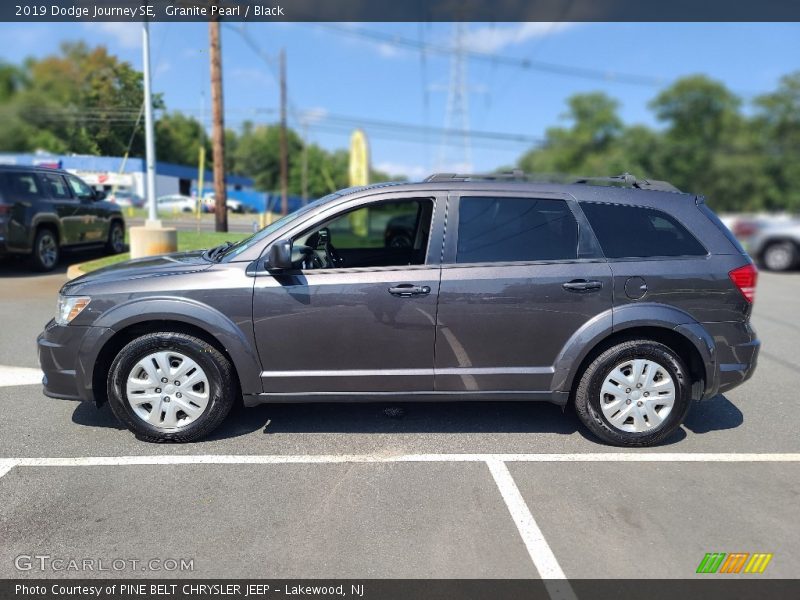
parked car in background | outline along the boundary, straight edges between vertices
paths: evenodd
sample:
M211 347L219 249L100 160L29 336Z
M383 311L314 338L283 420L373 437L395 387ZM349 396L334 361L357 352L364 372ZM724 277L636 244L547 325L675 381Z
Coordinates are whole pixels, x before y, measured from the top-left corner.
M34 167L0 166L0 255L18 255L29 256L33 267L40 271L49 271L56 267L62 249L104 247L108 253L121 253L125 248L125 223L119 206L105 200L105 194L96 191L79 178L62 170Z
M192 442L214 431L241 397L247 407L266 402L428 400L520 400L572 404L584 425L599 438L614 445L649 446L666 440L685 420L692 402L710 399L745 382L755 370L760 343L750 324L757 274L751 259L703 200L664 183L637 180L629 176L557 185L511 178L441 174L420 183L381 184L336 192L289 214L237 244L226 243L210 250L133 260L68 281L59 293L59 312L38 339L46 395L109 404L116 417L142 440ZM394 243L384 234L362 236L361 225L374 221L407 238Z
M136 194L129 190L117 190L107 196L109 201L114 203L121 207L143 208L145 202L144 198Z
M157 200L157 210L160 212L179 212L190 213L195 211L196 207L196 202L195 198L178 194L173 194L160 197Z
M231 198L227 198L226 202L227 210L234 213L245 213L250 211L249 207L241 201ZM215 194L208 194L203 197L203 206L206 211L211 213L215 212L216 206Z
M744 241L746 248L756 261L766 269L772 271L788 271L800 266L800 219L768 222L753 227L753 231Z

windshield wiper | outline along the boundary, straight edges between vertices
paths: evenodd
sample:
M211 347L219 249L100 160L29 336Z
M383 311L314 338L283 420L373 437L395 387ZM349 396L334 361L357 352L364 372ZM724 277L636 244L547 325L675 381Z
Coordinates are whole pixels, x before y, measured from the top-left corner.
M207 251L206 254L207 259L217 262L217 259L221 259L224 254L224 252L234 245L234 243L227 240L226 242Z

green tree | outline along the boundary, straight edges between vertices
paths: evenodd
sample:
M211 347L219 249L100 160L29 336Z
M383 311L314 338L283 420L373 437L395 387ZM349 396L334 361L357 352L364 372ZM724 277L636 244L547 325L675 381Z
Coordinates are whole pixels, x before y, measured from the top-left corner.
M209 137L203 129L202 123L193 118L177 112L173 113L166 113L155 123L156 145L156 152L158 160L188 166L197 166L199 158L199 149L202 142L206 149L207 162L210 162L211 154L211 145Z
M772 209L785 209L793 211L800 211L800 163L795 158L800 150L800 71L782 77L776 91L760 96L755 100L756 112L754 123L759 146L763 157L765 175L771 183L765 193L765 207Z
M64 43L61 47L61 54L49 56L39 60L28 60L25 66L27 73L26 85L17 94L19 116L33 131L29 145L51 151L109 155L121 155L126 151L136 116L140 110L143 97L142 75L130 65L109 54L104 47L90 48L82 43ZM143 149L143 137L140 129L134 137L133 154L141 154Z

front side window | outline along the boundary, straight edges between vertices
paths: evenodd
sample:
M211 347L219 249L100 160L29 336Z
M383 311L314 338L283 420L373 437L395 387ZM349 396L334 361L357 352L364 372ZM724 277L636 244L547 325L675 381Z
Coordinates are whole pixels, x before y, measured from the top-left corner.
M425 264L433 207L433 202L428 199L377 202L343 213L293 239L293 261L302 269L360 268Z
M562 200L510 197L462 197L460 201L456 263L514 262L523 261L570 260L577 259L578 225L566 202Z
M72 176L68 176L69 184L75 196L80 199L92 199L94 196L92 189L86 184L78 178Z
M625 205L588 202L580 204L607 258L638 258L684 256L705 256L707 252L700 242L678 221L666 213L656 209Z

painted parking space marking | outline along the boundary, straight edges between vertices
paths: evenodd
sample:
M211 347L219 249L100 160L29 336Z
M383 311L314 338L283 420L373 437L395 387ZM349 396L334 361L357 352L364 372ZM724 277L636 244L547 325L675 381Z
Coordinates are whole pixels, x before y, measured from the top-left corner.
M56 467L151 465L222 464L319 464L419 462L612 462L730 462L737 463L784 462L789 463L800 462L800 453L608 453L520 454L409 454L304 455L165 455L74 457L41 457L0 459L21 467Z
M505 462L498 460L488 460L487 465L491 474L515 524L531 559L541 578L547 580L545 585L552 600L576 600L577 598L555 556L533 516L515 482Z
M552 600L576 600L576 595L532 514L508 468L507 463L600 462L623 462L634 463L657 462L730 463L800 463L800 453L631 453L610 452L606 453L520 454L418 454L304 455L188 455L0 458L0 479L14 467L60 467L188 465L262 465L368 463L450 463L482 462L486 464L521 538L535 569L545 582L546 591Z
M43 373L40 369L0 365L0 387L6 387L30 385L42 384Z

